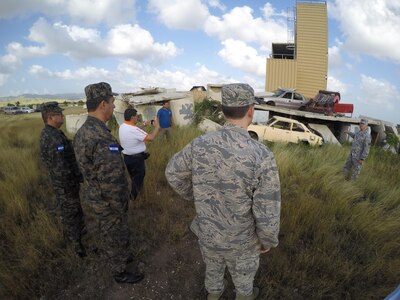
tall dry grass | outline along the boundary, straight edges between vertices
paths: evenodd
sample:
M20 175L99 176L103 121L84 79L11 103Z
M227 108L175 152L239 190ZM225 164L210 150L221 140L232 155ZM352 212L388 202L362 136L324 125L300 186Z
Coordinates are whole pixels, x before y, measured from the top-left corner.
M345 181L342 174L342 168L350 148L325 145L320 148L291 145L273 144L271 148L276 157L280 172L282 191L282 211L280 245L262 258L260 269L256 282L262 289L262 298L277 299L381 299L398 285L400 278L400 195L399 178L400 160L398 156L373 149L363 168L360 179L356 182ZM52 215L55 203L48 179L39 164L38 140L42 124L39 116L0 116L0 240L0 298L36 298L58 287L67 288L82 263L70 249L62 247L60 224ZM175 128L172 139L168 143L155 141L147 147L152 156L146 161L146 173L144 190L137 200L130 203L130 224L135 241L134 252L138 257L149 255L150 250L142 248L143 244L155 246L165 243L173 244L185 238L194 213L193 204L180 198L170 189L164 176L165 167L170 157L200 133L195 127Z

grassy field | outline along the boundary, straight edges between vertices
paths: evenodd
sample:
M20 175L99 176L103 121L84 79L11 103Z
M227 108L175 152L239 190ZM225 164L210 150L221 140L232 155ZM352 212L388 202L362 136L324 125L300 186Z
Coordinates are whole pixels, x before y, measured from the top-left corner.
M325 145L320 148L275 144L271 148L276 157L280 173L282 188L282 211L280 245L271 251L267 259L263 259L255 282L261 287L262 299L382 299L392 291L400 282L400 160L399 156L372 149L357 183L343 180L341 170L350 148ZM51 297L56 289L67 289L73 284L84 266L71 250L62 244L60 225L54 216L55 200L47 177L39 161L38 140L42 124L39 113L28 115L0 116L0 299ZM145 241L154 248L165 243L173 245L186 238L193 213L193 205L177 197L169 187L164 176L164 169L170 157L201 132L194 128L177 128L169 147L161 147L156 141L148 147L152 157L147 162L144 192L130 207L130 214L136 216L129 221L136 241ZM136 242L133 251L139 258L149 254ZM67 109L65 113L78 113L77 108ZM192 268L189 263L182 268Z

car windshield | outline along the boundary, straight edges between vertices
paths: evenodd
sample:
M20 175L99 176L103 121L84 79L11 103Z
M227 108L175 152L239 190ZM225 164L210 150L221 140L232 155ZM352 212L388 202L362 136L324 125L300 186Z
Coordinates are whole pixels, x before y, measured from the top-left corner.
M280 89L278 89L274 91L272 96L270 97L279 97L286 92Z

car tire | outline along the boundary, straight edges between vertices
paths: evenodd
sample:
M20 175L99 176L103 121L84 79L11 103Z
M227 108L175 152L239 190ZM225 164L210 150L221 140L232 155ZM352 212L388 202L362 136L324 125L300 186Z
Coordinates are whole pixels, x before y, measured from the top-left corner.
M266 104L268 105L275 106L275 102L271 101L268 101Z
M252 132L249 132L250 137L255 140L258 141L258 135L254 132L250 131Z

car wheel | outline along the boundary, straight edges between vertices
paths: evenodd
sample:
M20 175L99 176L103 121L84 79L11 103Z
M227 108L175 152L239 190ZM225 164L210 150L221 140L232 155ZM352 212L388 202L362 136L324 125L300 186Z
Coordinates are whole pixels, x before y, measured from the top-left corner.
M268 101L266 104L268 105L275 106L275 103L272 101Z
M254 132L249 132L250 137L255 140L258 141L258 135Z

